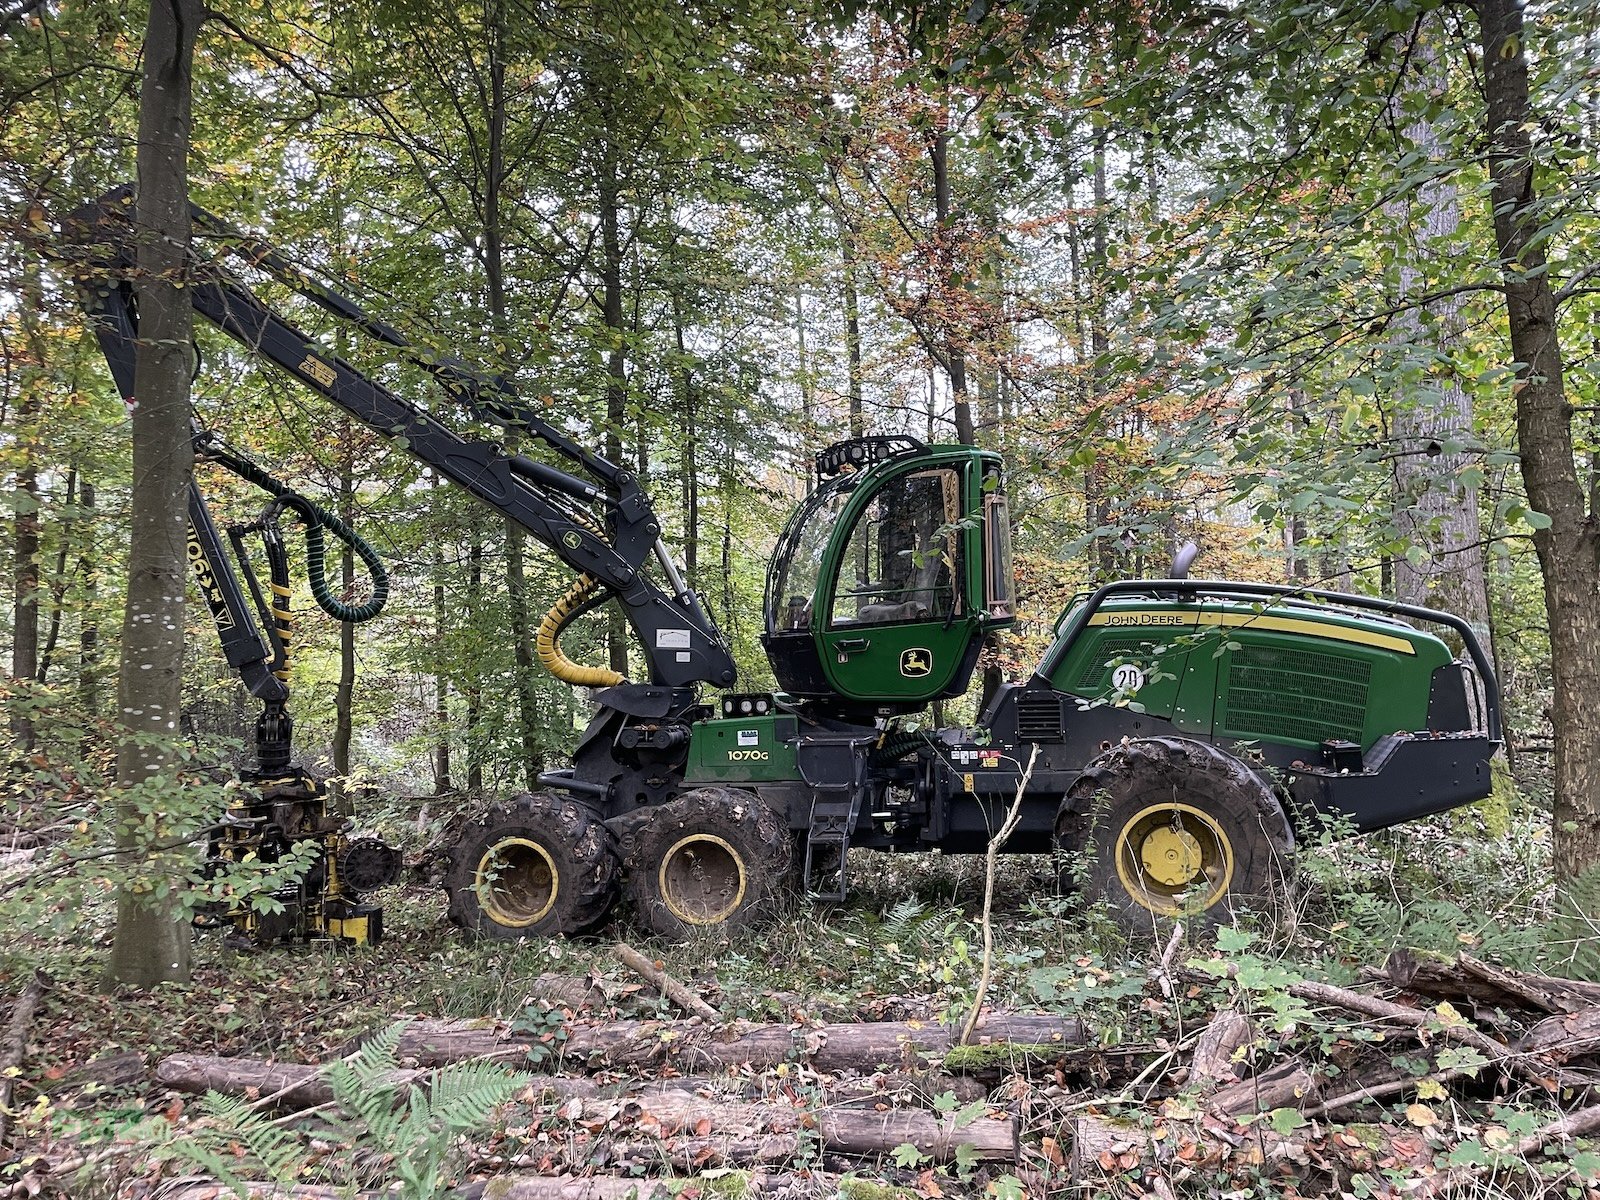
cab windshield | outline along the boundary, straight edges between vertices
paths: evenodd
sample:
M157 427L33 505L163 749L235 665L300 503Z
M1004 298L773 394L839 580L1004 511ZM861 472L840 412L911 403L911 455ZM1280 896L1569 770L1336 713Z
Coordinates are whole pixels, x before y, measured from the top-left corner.
M851 474L837 477L822 485L810 495L791 519L778 544L768 582L766 617L768 634L808 632L812 622L812 605L825 551L843 509L861 476Z

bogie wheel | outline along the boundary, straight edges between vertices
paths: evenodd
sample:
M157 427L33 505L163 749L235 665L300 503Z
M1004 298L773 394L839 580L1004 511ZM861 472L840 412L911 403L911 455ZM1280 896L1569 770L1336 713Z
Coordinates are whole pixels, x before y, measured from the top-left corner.
M1157 917L1183 917L1205 925L1228 919L1234 903L1264 896L1286 868L1294 837L1281 807L1267 784L1243 762L1210 744L1178 738L1154 738L1125 743L1096 759L1062 803L1056 826L1058 847L1079 853L1086 900L1106 900L1122 924L1135 931L1151 932Z
M706 931L724 932L751 926L768 914L783 885L791 859L790 833L777 814L755 796L734 789L704 788L691 791L649 811L647 818L632 824L623 842L627 892L642 925L658 935L679 940Z
M449 918L472 935L505 940L583 931L601 922L615 899L618 862L614 838L591 809L576 801L542 793L522 793L490 809L481 818L465 823L449 848L444 885L450 897Z

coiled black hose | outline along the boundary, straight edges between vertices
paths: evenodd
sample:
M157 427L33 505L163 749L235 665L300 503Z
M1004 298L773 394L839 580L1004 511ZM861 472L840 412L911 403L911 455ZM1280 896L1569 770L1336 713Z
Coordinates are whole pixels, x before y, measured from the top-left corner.
M385 605L389 591L389 576L380 556L365 540L338 517L313 501L297 493L255 464L209 439L201 448L206 457L225 465L241 477L259 487L301 518L305 531L308 582L317 604L334 619L360 624L378 615ZM352 548L366 566L371 582L371 595L363 604L355 605L344 602L334 595L326 580L326 551L324 528Z
M922 746L931 744L931 740L922 732L896 731L886 735L882 745L874 749L872 756L873 766L886 766L902 758Z

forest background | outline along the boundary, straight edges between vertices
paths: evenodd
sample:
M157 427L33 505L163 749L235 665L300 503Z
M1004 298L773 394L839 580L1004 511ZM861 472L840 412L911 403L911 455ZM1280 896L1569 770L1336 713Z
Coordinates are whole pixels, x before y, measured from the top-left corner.
M1594 395L1595 167L1600 144L1600 6L1439 3L1110 6L881 3L833 6L612 3L287 3L208 9L195 46L192 196L437 350L506 376L574 435L638 469L753 688L770 681L757 641L764 561L820 445L861 430L992 445L1008 457L1024 618L998 652L998 670L1026 672L1072 593L1115 576L1159 576L1185 538L1203 544L1200 574L1329 586L1453 609L1483 630L1507 697L1509 785L1488 825L1493 838L1518 807L1547 910L1566 910L1569 951L1600 909L1600 565L1592 509L1600 488ZM0 466L8 481L5 707L18 750L9 785L21 808L47 793L70 825L104 786L122 605L130 522L129 421L51 248L61 216L132 175L145 11L116 3L3 0L0 20ZM584 716L582 698L531 667L531 618L568 587L567 573L388 444L200 330L195 397L200 421L359 528L393 565L397 590L384 616L360 630L308 625L294 680L301 753L389 795L395 821L468 792L514 789L562 758ZM246 743L256 714L213 649L202 611L190 614L184 729L202 760ZM416 371L374 357L263 281L261 294L407 395L428 394ZM614 613L568 635L573 655L626 667L625 632ZM248 521L259 500L205 475L225 512Z

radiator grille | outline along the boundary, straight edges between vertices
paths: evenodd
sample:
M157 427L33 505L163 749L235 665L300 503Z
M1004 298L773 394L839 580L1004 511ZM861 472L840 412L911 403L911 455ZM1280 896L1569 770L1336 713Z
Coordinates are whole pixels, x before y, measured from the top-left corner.
M1219 706L1219 726L1229 732L1316 742L1334 738L1360 743L1364 732L1371 668L1366 660L1309 651L1245 645L1231 655L1228 686Z
M1099 689L1105 682L1105 677L1111 669L1107 664L1119 658L1130 658L1148 654L1152 641L1149 634L1113 634L1101 637L1091 651L1090 657L1075 685L1077 690Z

